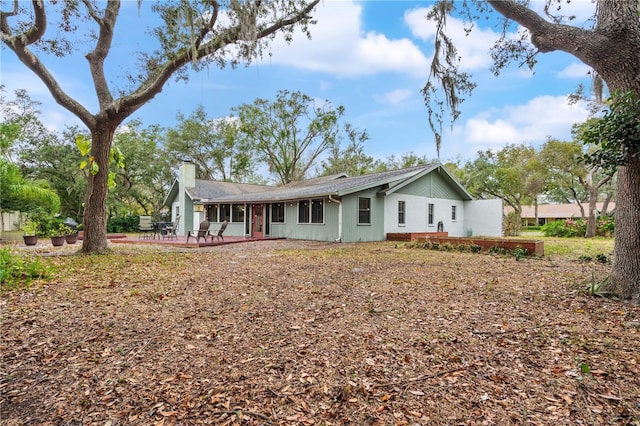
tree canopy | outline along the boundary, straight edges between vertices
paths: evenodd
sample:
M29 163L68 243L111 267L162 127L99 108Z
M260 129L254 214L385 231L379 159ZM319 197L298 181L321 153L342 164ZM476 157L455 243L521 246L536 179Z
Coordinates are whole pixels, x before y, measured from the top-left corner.
M260 160L267 164L271 173L276 176L279 183L285 184L303 179L320 155L336 144L340 127L339 121L344 114L344 106L333 107L329 101L318 102L306 94L284 90L278 92L275 100L257 99L252 104L243 104L235 109L241 123L241 130L253 144Z
M470 30L477 21L496 11L503 19L502 32L492 51L494 62L492 69L496 74L513 62L531 67L535 65L537 55L550 52L566 52L590 67L611 93L632 94L635 99L640 93L640 81L637 77L640 66L640 20L637 0L596 0L593 17L587 21L577 22L562 13L563 0L547 0L542 14L535 11L529 2L510 0L467 0L456 2L452 0L438 0L424 25L436 25L435 51L428 81L423 90L430 120L438 145L444 115L448 110L454 122L459 116L459 107L465 96L471 93L475 85L470 76L460 70L459 56L447 33L447 17L454 13L465 18ZM605 290L618 296L640 301L640 221L637 213L640 209L640 158L628 154L623 163L618 163L615 246L615 254L610 277ZM640 117L629 108L630 115L614 107L613 118L622 118L632 128L637 127ZM632 152L635 145L634 137L617 141L624 152ZM515 39L509 31L515 24L522 27ZM610 153L614 155L620 154L614 148Z
M136 66L128 65L126 71L118 75L119 68L106 68L107 59L114 49L128 49L131 43L113 43L117 33L131 29L116 25L120 16L122 3L118 0L100 3L87 0L76 2L34 1L29 3L16 1L3 3L0 13L0 38L4 46L13 52L23 64L43 82L56 102L77 116L89 129L91 144L91 156L96 166L89 175L85 202L83 252L100 253L108 251L106 235L106 202L108 189L110 156L115 131L123 121L157 95L171 78L188 78L188 66L197 71L209 65L222 67L248 63L263 54L276 35L284 34L285 39L291 39L294 28L299 27L308 34L308 25L312 23L310 12L320 0L283 0L242 2L237 0L226 2L207 0L169 0L148 5L138 1L138 14L152 17L155 26L147 29L147 36L156 41L151 51L131 53L138 59ZM48 68L43 58L67 58L77 54L82 56L89 62L87 80L92 82L98 110L92 113L87 106L72 97ZM89 51L79 51L86 46L91 46Z

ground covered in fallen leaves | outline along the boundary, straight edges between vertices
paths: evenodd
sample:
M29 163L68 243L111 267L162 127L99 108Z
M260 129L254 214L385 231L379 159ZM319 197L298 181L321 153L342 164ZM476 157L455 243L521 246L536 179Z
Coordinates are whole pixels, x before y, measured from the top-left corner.
M108 256L39 256L54 271L49 279L35 282L30 288L5 292L0 298L0 423L8 425L228 425L447 425L566 424L577 425L640 424L640 307L587 294L584 287L606 274L607 266L573 259L526 258L417 249L391 243L335 244L284 241L264 241L205 249L175 250L119 246Z

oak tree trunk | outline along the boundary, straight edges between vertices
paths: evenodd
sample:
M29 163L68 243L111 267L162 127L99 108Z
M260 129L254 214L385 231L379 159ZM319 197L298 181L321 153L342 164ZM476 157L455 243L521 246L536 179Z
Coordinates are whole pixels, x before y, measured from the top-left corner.
M609 282L605 285L605 290L625 299L631 299L635 302L640 302L640 159L633 157L628 165L618 169L617 191L617 197L615 213L615 253Z
M91 153L99 168L96 174L89 173L83 224L83 244L82 249L83 253L101 254L109 250L106 232L107 208L106 204L108 189L108 181L110 153L115 127L107 122L96 126L92 131L92 138Z

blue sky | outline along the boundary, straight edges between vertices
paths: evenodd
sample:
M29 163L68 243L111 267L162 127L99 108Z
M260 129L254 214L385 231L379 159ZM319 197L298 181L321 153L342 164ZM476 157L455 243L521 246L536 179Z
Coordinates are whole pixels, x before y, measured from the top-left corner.
M261 98L274 99L278 90L300 91L312 97L346 107L345 119L356 127L368 131L370 137L364 152L378 159L410 152L436 159L434 138L427 123L427 111L420 91L426 82L433 44L433 25L424 18L431 1L323 1L316 10L317 25L312 26L312 40L298 35L290 46L278 39L272 46L272 55L247 67L221 70L214 68L191 74L188 83L170 81L156 97L132 116L141 120L145 126L155 124L170 126L175 125L177 112L188 116L201 104L212 118L228 116L233 107ZM561 52L538 55L538 63L533 72L513 65L496 78L489 70L492 63L489 50L499 35L491 28L479 28L465 38L460 22L451 19L448 24L461 55L461 67L473 75L479 86L462 106L462 115L451 131L445 123L441 153L442 161L473 158L478 150L498 149L508 143L528 143L539 146L548 136L569 140L571 126L588 118L588 110L584 104L569 105L565 98L581 83L589 85L588 68L569 55ZM0 81L10 91L17 88L25 88L32 98L43 102L41 119L50 127L61 130L65 125L78 123L74 116L54 103L43 84L15 58L12 52L3 49L1 58ZM147 38L132 28L144 27L145 14L138 15L134 1L125 4L109 64L116 72L108 77L116 82L123 69L132 69L130 50L145 46ZM84 56L91 46L79 46L78 57L50 61L51 70L70 95L96 112L96 102ZM589 0L572 1L570 10L582 23L590 14L594 5ZM545 1L532 1L535 8L542 9Z

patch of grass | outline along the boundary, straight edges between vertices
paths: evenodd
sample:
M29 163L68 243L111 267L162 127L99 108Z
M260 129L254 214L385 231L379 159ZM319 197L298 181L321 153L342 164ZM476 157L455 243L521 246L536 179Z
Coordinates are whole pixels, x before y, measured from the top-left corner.
M612 253L614 248L614 238L598 237L588 239L584 238L568 238L548 237L540 236L535 239L544 241L544 248L545 256L550 257L559 257L564 258L579 259L583 256L589 256L594 259L598 254L608 253Z

